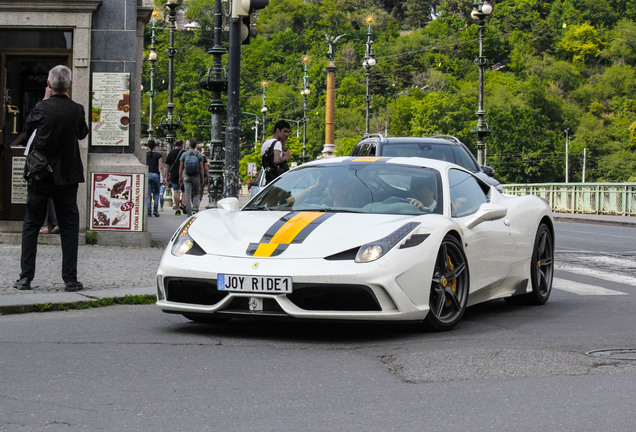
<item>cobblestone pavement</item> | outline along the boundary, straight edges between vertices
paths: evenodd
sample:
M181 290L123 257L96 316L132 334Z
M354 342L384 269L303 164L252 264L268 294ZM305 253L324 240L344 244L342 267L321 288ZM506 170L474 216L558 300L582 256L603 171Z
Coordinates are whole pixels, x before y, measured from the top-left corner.
M153 287L158 264L163 253L164 249L155 247L145 248L129 248L83 245L79 247L78 266L78 280L84 284L86 290L97 290L113 288L124 288ZM46 293L64 291L64 286L61 274L61 245L38 245L35 277L32 282L32 292L37 293ZM23 293L12 288L13 283L19 278L20 268L20 245L4 244L0 246L0 266L4 269L0 276L0 293L3 295Z

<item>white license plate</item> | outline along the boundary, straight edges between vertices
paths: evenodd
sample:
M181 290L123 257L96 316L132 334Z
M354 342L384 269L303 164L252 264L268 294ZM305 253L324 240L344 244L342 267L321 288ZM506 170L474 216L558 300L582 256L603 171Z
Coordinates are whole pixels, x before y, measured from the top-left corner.
M218 290L226 291L271 294L287 294L292 293L292 277L268 276L257 276L239 275L219 274L217 278L217 286Z

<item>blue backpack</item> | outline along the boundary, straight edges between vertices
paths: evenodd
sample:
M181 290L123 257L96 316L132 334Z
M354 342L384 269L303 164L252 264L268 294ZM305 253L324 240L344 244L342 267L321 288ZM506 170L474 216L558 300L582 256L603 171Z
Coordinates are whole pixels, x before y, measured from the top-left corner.
M198 156L194 152L190 151L186 157L184 162L185 174L189 176L194 176L199 174L200 162Z

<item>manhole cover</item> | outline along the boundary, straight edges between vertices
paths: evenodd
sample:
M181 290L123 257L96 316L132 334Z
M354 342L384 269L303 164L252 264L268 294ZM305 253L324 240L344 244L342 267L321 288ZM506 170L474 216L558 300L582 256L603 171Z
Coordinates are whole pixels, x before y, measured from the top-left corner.
M636 360L636 349L609 349L607 350L600 350L590 351L585 354L589 356L602 358L614 360Z

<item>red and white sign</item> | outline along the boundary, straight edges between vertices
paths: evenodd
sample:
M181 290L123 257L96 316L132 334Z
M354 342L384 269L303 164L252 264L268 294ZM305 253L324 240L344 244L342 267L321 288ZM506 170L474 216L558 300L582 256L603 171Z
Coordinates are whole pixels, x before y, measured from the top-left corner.
M145 174L119 174L93 173L91 185L91 217L90 228L96 230L141 231L143 218L143 201L145 193Z

